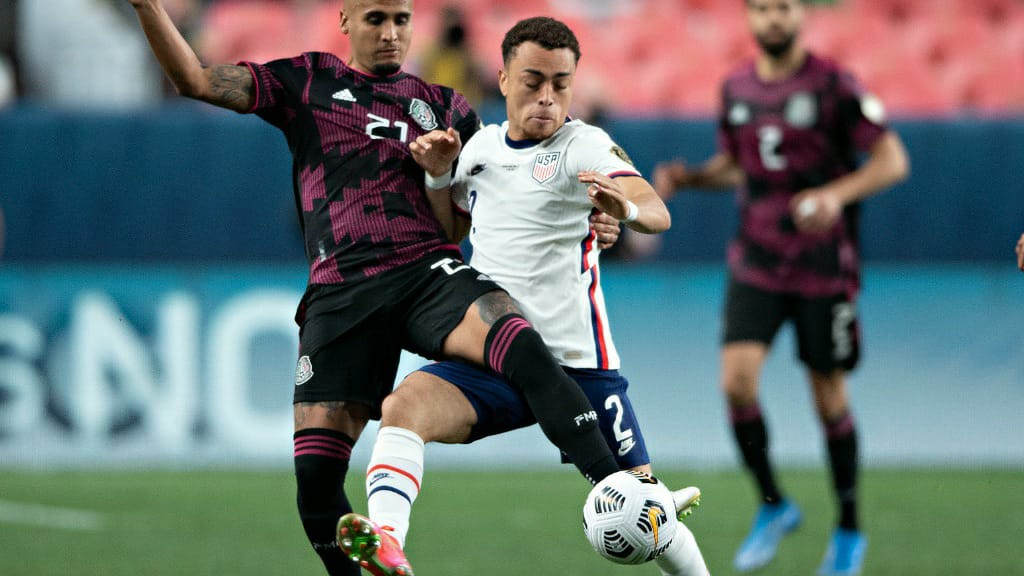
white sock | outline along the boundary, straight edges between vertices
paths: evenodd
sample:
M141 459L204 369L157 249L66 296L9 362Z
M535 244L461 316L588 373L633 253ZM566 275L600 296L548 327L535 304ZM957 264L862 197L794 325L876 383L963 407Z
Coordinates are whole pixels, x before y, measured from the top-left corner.
M407 429L396 427L384 427L379 429L367 470L366 488L369 517L380 526L388 526L393 529L391 533L403 548L409 528L412 505L418 495L423 475L424 457L424 442L418 434Z
M679 522L673 539L667 550L655 559L655 562L661 570L662 574L666 576L708 576L709 572L693 534L683 523Z

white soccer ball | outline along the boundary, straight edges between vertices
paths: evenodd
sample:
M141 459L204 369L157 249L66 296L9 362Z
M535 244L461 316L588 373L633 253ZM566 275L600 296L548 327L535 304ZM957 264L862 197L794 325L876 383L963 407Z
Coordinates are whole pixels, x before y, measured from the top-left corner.
M676 532L677 522L674 503L671 492L660 480L646 474L630 471L620 471L609 476L594 486L586 500L583 512L584 531L590 543L602 557L619 564L640 564L654 559L668 548Z

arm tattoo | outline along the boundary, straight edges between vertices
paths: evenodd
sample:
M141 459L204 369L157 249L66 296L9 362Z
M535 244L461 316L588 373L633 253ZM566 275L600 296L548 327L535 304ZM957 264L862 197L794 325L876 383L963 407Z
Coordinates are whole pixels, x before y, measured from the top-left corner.
M255 90L253 78L247 67L230 65L216 65L208 68L210 79L210 92L209 99L210 103L235 110L247 111L251 106L255 97Z
M498 319L509 314L522 314L518 305L508 293L496 290L483 295L476 300L475 304L478 308L481 319L489 326L493 324Z

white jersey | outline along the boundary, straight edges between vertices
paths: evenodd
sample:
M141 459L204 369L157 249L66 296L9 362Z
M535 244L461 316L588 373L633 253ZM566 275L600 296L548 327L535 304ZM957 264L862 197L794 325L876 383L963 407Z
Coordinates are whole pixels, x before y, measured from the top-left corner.
M491 277L514 297L559 362L565 366L588 369L619 369L619 358L612 339L600 283L599 250L588 220L594 208L587 194L587 185L578 182L578 171L595 171L611 176L640 176L623 152L602 129L572 119L545 141L514 141L507 138L507 123L483 127L464 147L451 189L456 208L471 214L472 224L469 235L473 250L470 265Z

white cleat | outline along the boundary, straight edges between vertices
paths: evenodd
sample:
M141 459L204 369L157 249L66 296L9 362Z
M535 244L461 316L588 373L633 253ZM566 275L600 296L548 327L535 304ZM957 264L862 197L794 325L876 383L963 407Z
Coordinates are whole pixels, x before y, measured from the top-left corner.
M672 492L673 499L676 507L677 517L680 520L693 513L695 508L700 506L701 493L699 488L691 486Z

